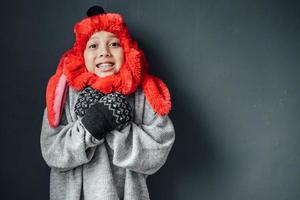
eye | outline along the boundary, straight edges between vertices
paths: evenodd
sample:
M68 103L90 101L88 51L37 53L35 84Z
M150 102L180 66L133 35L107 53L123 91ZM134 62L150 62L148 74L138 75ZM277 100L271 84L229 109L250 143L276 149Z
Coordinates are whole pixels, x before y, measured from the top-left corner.
M95 44L91 44L87 46L89 47L87 48L93 49L97 47L97 45Z
M118 42L113 42L108 45L111 47L120 47L120 43Z

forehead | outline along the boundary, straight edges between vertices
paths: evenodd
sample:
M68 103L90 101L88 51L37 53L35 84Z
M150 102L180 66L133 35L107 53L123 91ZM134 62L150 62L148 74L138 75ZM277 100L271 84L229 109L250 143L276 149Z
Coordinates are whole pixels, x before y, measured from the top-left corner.
M99 31L97 32L96 32L92 35L91 36L89 39L90 40L103 40L114 39L118 39L118 37L114 34L110 32L104 31Z

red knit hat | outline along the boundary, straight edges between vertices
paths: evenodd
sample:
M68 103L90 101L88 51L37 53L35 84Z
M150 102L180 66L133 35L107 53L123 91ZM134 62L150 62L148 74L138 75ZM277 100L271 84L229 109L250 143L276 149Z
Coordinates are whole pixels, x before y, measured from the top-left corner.
M76 40L73 47L63 54L58 65L56 72L50 79L47 86L46 98L48 118L50 126L55 127L59 124L65 99L67 89L69 86L78 91L80 91L89 86L106 94L113 92L119 92L125 95L133 94L139 86L141 86L147 99L153 110L160 115L164 115L168 114L171 108L171 102L169 90L165 84L158 78L148 73L148 64L144 55L143 51L138 48L137 42L132 39L130 35L127 27L121 15L116 13L105 13L102 7L94 6L87 11L87 17L81 21L75 24L74 31ZM117 74L112 75L105 77L100 77L93 73L88 71L85 65L83 54L87 42L92 34L99 31L106 31L115 34L119 39L124 51L125 58L124 63Z

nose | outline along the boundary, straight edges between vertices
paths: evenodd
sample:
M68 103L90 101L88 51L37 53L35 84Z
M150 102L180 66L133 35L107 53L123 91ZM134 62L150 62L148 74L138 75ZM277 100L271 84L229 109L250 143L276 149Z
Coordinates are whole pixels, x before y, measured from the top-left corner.
M108 49L106 48L108 47L101 47L103 48L99 48L99 57L110 57L111 55Z

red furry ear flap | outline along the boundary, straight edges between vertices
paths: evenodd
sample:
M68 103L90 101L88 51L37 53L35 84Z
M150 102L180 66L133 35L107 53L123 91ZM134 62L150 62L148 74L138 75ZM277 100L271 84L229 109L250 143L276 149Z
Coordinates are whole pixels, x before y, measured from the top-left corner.
M146 74L143 78L142 87L146 97L149 103L154 110L156 112L160 115L162 116L168 114L171 108L171 100L169 91L167 87L163 81L156 77L148 74Z
M59 124L61 117L64 105L66 94L68 87L68 85L66 77L63 73L63 68L64 60L66 57L68 52L62 56L58 65L56 73L52 76L48 82L46 93L47 114L49 125L54 128L55 127Z
M64 74L58 75L60 74L54 74L50 79L48 83L46 95L47 111L48 119L50 126L54 128L55 127L59 124L61 117L64 105L66 94L68 87L66 76Z

